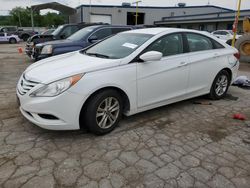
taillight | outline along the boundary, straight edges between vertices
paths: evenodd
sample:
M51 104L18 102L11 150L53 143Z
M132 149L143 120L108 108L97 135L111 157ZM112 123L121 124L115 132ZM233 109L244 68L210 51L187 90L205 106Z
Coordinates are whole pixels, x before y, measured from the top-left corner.
M237 58L238 61L240 58L240 53L238 52L234 54L235 58Z

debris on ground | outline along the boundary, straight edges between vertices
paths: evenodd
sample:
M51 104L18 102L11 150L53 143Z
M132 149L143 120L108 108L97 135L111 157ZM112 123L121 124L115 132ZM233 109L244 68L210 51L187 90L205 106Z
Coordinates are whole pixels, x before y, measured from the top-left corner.
M245 121L246 128L247 127L249 127L250 129L250 121Z
M240 76L238 77L237 77L233 83L234 86L237 86L244 89L250 89L250 79L246 76Z
M247 144L250 144L250 138L249 138L242 139L243 142Z
M238 114L234 114L233 117L234 119L241 120L246 120L246 116L244 114L236 113Z

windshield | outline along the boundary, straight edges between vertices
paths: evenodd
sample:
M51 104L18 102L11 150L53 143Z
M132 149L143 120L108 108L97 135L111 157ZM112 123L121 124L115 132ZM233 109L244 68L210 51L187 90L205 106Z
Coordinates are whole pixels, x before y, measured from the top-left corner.
M86 27L78 31L69 37L67 38L74 41L78 41L83 39L86 35L90 34L97 26L93 26L89 27Z
M234 32L230 30L228 32L232 35L234 35Z
M58 27L52 34L52 35L56 35L60 33L60 32L63 28L65 26L62 25Z
M114 59L118 59L123 58L129 55L133 52L144 43L154 35L145 34L131 33L120 33L101 42L88 49L85 53L87 55L106 58Z

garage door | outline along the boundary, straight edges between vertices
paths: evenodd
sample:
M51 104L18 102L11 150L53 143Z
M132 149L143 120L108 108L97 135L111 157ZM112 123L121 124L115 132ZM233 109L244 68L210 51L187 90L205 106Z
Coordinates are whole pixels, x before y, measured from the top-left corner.
M91 23L95 23L99 22L111 24L111 16L109 15L91 15L90 20Z

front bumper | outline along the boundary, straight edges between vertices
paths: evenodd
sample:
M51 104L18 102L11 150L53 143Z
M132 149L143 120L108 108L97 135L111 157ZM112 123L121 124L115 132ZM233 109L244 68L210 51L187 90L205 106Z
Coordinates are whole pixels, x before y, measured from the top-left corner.
M20 110L23 115L26 119L42 128L53 130L75 130L80 129L79 120L80 113L82 106L84 102L84 97L74 93L67 91L55 97L30 97L29 95L32 91L23 95L22 96L17 89L17 96L20 102Z

